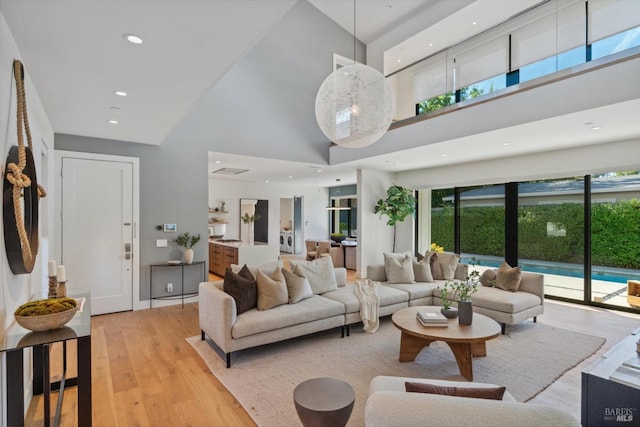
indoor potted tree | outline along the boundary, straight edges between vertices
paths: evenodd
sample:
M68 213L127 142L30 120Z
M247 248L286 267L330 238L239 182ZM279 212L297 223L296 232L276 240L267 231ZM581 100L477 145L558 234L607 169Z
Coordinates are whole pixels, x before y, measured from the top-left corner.
M184 255L186 264L192 264L193 260L194 253L192 247L201 239L200 234L195 235L191 235L187 231L177 237L174 241L176 243L180 246L185 248Z
M415 211L416 205L416 200L411 190L397 185L393 185L387 189L387 198L378 200L373 213L378 213L382 216L383 214L388 216L387 225L394 227L393 240L393 252L395 252L396 234L396 224L403 221L408 215L412 215Z

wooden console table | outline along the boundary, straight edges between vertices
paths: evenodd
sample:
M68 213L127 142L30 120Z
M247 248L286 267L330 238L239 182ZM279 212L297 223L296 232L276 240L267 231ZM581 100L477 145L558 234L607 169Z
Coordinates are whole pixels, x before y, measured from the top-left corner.
M76 298L84 297L83 308L64 327L50 331L34 332L25 329L16 323L9 328L4 336L0 337L0 351L6 353L6 381L7 426L24 426L24 348L33 348L32 368L33 372L33 395L43 394L44 424L47 427L51 425L50 395L52 391L59 390L53 425L59 426L61 408L66 387L77 386L77 407L78 425L83 427L92 425L91 331L91 319L90 294L86 292L69 296ZM63 343L63 371L61 381L50 383L50 347L57 342ZM68 340L77 340L77 377L66 379L67 357L67 344Z

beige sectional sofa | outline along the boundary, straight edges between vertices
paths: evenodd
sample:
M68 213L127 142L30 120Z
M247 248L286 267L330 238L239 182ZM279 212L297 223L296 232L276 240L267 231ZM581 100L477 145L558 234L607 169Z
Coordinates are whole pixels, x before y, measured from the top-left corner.
M379 376L372 379L369 390L369 394L365 407L365 427L424 426L455 427L486 427L505 426L534 427L543 426L566 427L581 426L577 419L555 408L527 403L518 402L506 391L502 400L494 400L421 393L405 393L405 382L426 383L448 387L497 387L491 384L398 377Z
M234 298L223 291L223 281L201 283L199 287L199 318L202 340L208 335L225 355L227 368L231 363L231 353L240 350L339 327L343 336L349 333L349 325L360 322L360 303L355 293L353 284L346 284L346 269L334 268L337 288L313 296L293 304L285 304L266 310L261 311L255 308L238 315ZM536 321L536 316L543 313L543 276L535 273L522 273L522 279L518 293L480 286L477 293L472 297L474 310L490 317L501 323L503 334L506 323L510 325L532 317ZM444 281L388 284L384 265L370 265L367 270L368 278L382 283L377 288L380 317L387 316L404 307L422 305L440 305L438 286L444 285ZM460 263L455 270L455 278L462 280L466 278L468 266Z

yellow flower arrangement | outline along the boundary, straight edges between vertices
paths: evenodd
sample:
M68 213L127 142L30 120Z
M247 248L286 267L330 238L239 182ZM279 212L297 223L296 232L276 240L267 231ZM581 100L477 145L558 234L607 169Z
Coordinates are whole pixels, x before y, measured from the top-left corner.
M431 243L431 251L438 253L439 252L444 252L444 248L441 246L439 246L435 243Z

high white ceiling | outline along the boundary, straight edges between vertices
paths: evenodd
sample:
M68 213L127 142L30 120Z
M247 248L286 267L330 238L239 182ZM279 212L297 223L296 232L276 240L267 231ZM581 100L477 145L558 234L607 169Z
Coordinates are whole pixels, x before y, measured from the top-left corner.
M189 113L194 104L258 43L262 38L298 0L0 0L0 8L24 58L28 73L35 85L55 132L148 144L161 144L165 138ZM602 134L585 132L578 143L576 131L584 132L584 122L608 121L606 140L638 135L638 121L627 114L640 109L637 101L630 105L597 109L575 117L571 115L415 149L337 165L315 165L217 153L210 153L210 171L222 167L245 168L252 170L229 179L303 183L325 186L355 182L356 168L372 168L394 172L465 161L527 153L543 149L540 141L557 148L604 141ZM438 36L439 44L450 44L470 36L532 5L538 0L358 0L356 36L366 44L399 27L410 17L427 13L442 1L456 1L465 6L454 16L417 34L408 34L406 38L421 44ZM307 0L348 31L353 32L353 2L348 0ZM397 63L395 53L411 50L408 40L389 50L388 57ZM135 33L144 39L142 46L131 45L122 38L124 33ZM474 18L482 24L470 27L459 25ZM478 150L473 153L465 149L470 139ZM115 90L128 91L124 98L113 95ZM119 120L117 125L108 124L109 119Z
M403 21L434 4L438 0L361 0L357 1L349 0L307 0L314 6L332 19L348 32L354 35L354 10L355 12L355 36L364 43L368 44L378 38L386 32L400 25Z
M218 0L214 1L182 0L0 0L0 8L23 56L27 72L34 83L55 132L156 145L160 144L168 134L183 119L195 102L259 41L262 36L295 4L295 0ZM122 37L128 33L136 34L143 39L142 45L132 45ZM115 96L114 91L126 91L127 97ZM110 124L108 120L118 120L118 125Z

